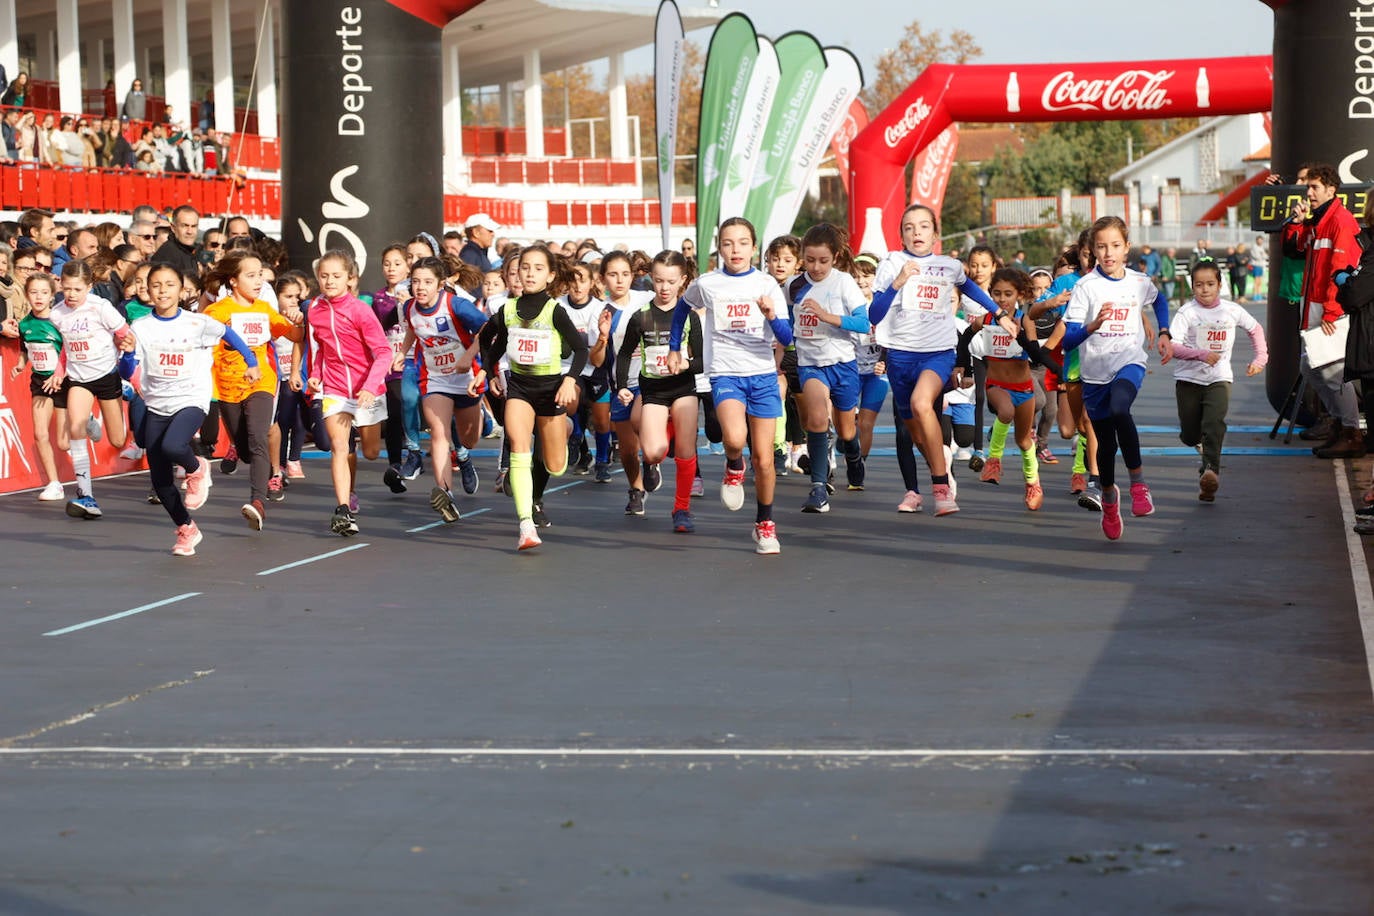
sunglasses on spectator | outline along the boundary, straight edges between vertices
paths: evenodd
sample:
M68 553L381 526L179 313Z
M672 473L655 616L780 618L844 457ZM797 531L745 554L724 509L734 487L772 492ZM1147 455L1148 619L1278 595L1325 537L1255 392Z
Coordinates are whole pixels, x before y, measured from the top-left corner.
M61 234L56 234L55 239L59 242L65 242L69 237L67 233L63 233Z
M204 247L208 249L219 249L223 247L222 242L207 242Z
M155 239L157 234L134 234L133 238L148 239Z

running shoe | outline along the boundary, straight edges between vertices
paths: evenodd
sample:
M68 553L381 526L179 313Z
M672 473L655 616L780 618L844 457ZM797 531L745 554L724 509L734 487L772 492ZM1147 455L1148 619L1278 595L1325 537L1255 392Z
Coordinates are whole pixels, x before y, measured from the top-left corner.
M811 462L809 453L804 452L795 458L795 464L801 474L810 474Z
M985 462L985 457L981 451L974 451L968 460L967 466L971 471L978 472L983 469Z
M507 494L506 481L508 473L508 469L504 468L498 468L498 473L494 485L494 492L501 494Z
M1368 505L1355 509L1355 515L1359 518L1364 518L1374 520L1374 505Z
M898 513L918 513L922 512L923 506L923 498L920 493L913 491L907 491L897 508Z
M498 439L502 438L504 431L503 426L493 423L490 431L485 434L483 438L490 439Z
M643 468L643 480L646 493L658 492L662 484L662 476L659 463L651 464L646 463Z
M194 511L201 508L208 499L208 491L213 484L213 480L209 461L202 456L198 460L198 470L188 474L186 478L185 505L188 510Z
M598 484L604 484L609 482L611 478L610 466L608 462L596 462L594 469L594 482Z
M866 461L861 457L852 461L846 458L846 467L848 490L853 491L862 491L864 487L866 474Z
M149 505L161 505L161 499L155 489L150 489L147 495L146 500Z
M1077 502L1080 507L1090 511L1102 511L1103 503L1103 495L1101 486L1097 481L1089 480L1084 490L1078 497Z
M1203 472L1199 479L1199 492L1198 497L1199 501L1208 502L1213 502L1217 491L1219 487L1219 477L1215 471L1209 468Z
M331 518L330 528L332 532L344 537L355 536L359 531L355 513L346 505L337 506Z
M753 534L753 539L756 546L755 550L758 555L774 555L780 553L780 545L777 535L775 522L771 520L755 523Z
M579 476L588 476L591 472L594 456L591 450L583 442L580 447L579 454L579 458L574 468L574 473Z
M542 502L536 502L532 504L532 520L537 528L547 528L551 527L551 522L544 509Z
M235 473L237 469L239 461L239 457L235 446L231 444L228 449L220 464L220 470L223 475L231 475Z
M1088 485L1087 477L1083 474L1074 472L1071 476L1070 483L1070 495L1078 495L1084 493Z
M400 464L392 464L384 471L383 480L393 494L398 494L406 492L406 488L401 469Z
M348 504L348 508L351 513L356 514L360 508L360 501L356 492L350 492Z
M1037 457L1039 462L1052 465L1059 463L1059 459L1055 455L1052 449L1047 445L1039 448L1037 452Z
M1130 489L1132 504L1132 514L1137 517L1151 516L1155 510L1150 490L1144 482L1131 484Z
M430 503L433 509L440 514L445 523L453 523L460 519L460 513L450 492L440 487L435 487L431 490Z
M529 519L521 519L519 526L519 531L517 545L518 550L526 550L539 547L542 543L533 520Z
M954 460L961 461L966 461L971 459L973 455L972 448L960 446L953 453Z
M423 458L418 449L406 449L401 465L401 475L408 481L416 480L423 471Z
M1043 506L1043 489L1039 481L1028 482L1025 487L1025 503L1029 511L1038 511Z
M195 555L195 547L203 540L203 536L194 521L176 528L177 536L172 552L173 556L188 557Z
M690 495L693 497L702 497L705 495L703 479L699 475L693 478Z
M721 503L730 511L738 511L744 505L744 489L743 485L745 476L744 468L734 469L727 467L724 473L720 494Z
M474 462L470 457L460 463L459 469L462 488L466 494L471 495L478 491L480 482L478 472Z
M808 497L803 506L801 511L805 513L826 513L830 511L830 506L824 484L813 484Z
M145 457L146 451L132 442L118 454L121 459L132 461L138 461Z
M285 483L284 476L280 473L270 476L267 486L267 497L268 501L282 501L285 497Z
M644 503L645 491L637 488L630 488L628 491L628 501L625 508L625 515L642 516L645 514Z
M48 483L37 495L37 499L41 501L59 501L65 499L65 490L61 482L54 480Z
M935 506L935 517L941 517L959 512L959 508L948 485L936 484L932 487Z
M251 529L258 531L263 530L265 518L265 508L261 500L253 499L241 507L241 513Z
M724 447L722 442L710 442L708 445L708 453L712 455L718 455L716 456L725 455Z
M980 479L984 482L1000 486L1000 479L1002 472L1002 462L1000 458L990 457L985 460L981 473Z
M689 510L673 510L672 517L673 529L675 533L693 533L695 529L693 518Z
M66 514L71 517L92 520L101 518L103 514L93 496L79 496L66 504Z
M93 414L87 418L86 424L87 438L94 442L99 442L103 437L103 425L101 416L98 414Z
M1102 516L1101 524L1104 535L1110 540L1117 540L1121 538L1124 530L1124 524L1120 510L1120 491L1114 484L1113 489L1117 498L1111 502L1105 502L1101 505Z
M285 464L285 472L288 479L304 479L305 477L300 460L288 460Z
M774 453L774 468L776 476L781 477L789 475L788 460L788 456L785 450L781 449L776 449Z

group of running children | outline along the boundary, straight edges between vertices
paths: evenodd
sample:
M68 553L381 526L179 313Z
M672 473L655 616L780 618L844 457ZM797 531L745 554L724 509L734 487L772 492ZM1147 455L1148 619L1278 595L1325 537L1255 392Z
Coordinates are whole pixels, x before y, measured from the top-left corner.
M1098 510L1106 538L1121 539L1124 526L1117 452L1127 471L1131 515L1154 513L1132 410L1151 348L1174 366L1182 442L1200 448L1199 500L1211 502L1217 493L1235 337L1244 330L1254 345L1247 375L1261 372L1268 356L1262 329L1244 309L1221 298L1221 272L1208 263L1193 271L1193 297L1170 319L1167 300L1143 274L1129 268L1127 227L1115 216L1100 219L1046 271L999 267L990 248L974 248L966 263L938 253L938 216L914 204L900 218L901 248L885 255L851 254L844 231L826 224L771 243L758 269L756 229L744 218L726 219L718 231L719 267L698 277L681 253L665 250L652 259L649 290L636 290L629 257L612 251L594 268L532 244L487 277L448 257L426 234L381 252L385 288L363 302L354 257L332 250L318 260L314 280L294 270L267 284L264 263L249 250L227 253L206 282L203 306L185 307L182 275L171 265L152 266L144 279L150 312L130 322L93 292L89 267L73 260L58 279L35 272L25 285L32 312L7 330L20 336L31 383L36 449L49 482L38 499L67 499L57 475L50 424L76 471L76 497L65 504L73 518L100 518L91 483L90 435L98 428L116 449L131 439L146 452L153 492L176 527L175 556L192 556L202 536L191 514L204 504L213 481L210 463L195 444L213 402L250 474L250 495L240 511L255 531L298 470L304 430L328 453L336 504L330 530L346 537L357 533L356 450L375 460L385 435L389 462L383 479L394 493L421 473L420 422L430 432L431 505L445 523L460 520L453 471L468 494L479 487L471 456L489 410L505 428L499 489L513 497L520 551L540 546L546 483L571 468L609 482L613 431L629 487L628 515L644 515L644 495L660 488L665 457L674 457L673 531L693 532L692 498L703 494L697 459L699 419L725 455L719 499L732 512L745 505L745 451L752 455L757 553L780 552L773 506L785 397L795 398L811 485L802 512L829 512L838 454L849 490L862 490L876 419L891 393L905 493L898 511L922 512L914 450L929 466L934 516L957 513L953 452L981 435L983 405L994 416L988 449L970 462L983 481L998 485L1009 433L1020 450L1025 506L1035 512L1044 502L1039 463L1058 460L1036 442L1036 415L1057 416L1060 435L1075 442L1070 491L1086 509Z

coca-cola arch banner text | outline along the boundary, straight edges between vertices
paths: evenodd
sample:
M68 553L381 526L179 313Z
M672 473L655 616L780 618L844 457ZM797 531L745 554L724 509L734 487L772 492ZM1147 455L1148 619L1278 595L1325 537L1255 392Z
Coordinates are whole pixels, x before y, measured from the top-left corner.
M886 244L899 238L900 215L906 204L905 166L953 122L1036 122L1122 120L1228 115L1268 111L1272 96L1272 64L1268 56L1214 59L1024 65L934 65L926 70L854 139L849 148L851 233L868 247L875 245L879 227ZM869 216L879 218L880 225L869 227Z

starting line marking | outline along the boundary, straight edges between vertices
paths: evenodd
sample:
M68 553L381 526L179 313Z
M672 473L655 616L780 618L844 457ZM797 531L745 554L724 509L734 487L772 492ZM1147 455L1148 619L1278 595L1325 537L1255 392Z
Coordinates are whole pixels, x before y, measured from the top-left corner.
M44 633L43 636L55 636L62 635L116 620L181 601L193 597L200 596L202 592L192 592L165 599L114 614Z
M256 576L264 576L316 562L349 552L369 547L370 543L361 543L331 551L309 558L275 567L258 572Z
M571 757L586 758L694 758L927 759L1013 759L1127 757L1139 758L1374 757L1374 748L1121 748L1117 747L1044 749L1012 748L903 748L899 749L610 747L592 748L561 746L537 747L486 747L482 746L428 747L366 746L359 747L259 746L233 747L152 747L72 746L64 747L0 747L0 756L110 755L133 757L148 756L357 757L476 757L501 758Z
M1347 477L1346 461L1338 458L1333 464L1333 471L1343 519L1344 531L1349 558L1358 615L1362 633L1371 686L1374 691L1374 593L1361 536L1353 531L1355 520L1352 498Z
M440 521L432 523L406 530L406 533L416 533L451 524L440 519ZM459 521L490 511L490 507L483 507L461 515Z

